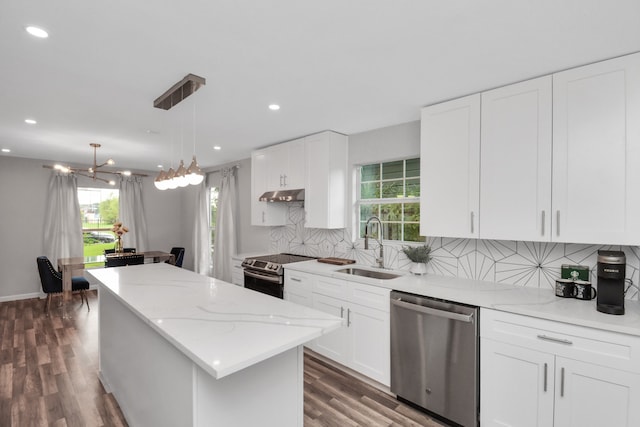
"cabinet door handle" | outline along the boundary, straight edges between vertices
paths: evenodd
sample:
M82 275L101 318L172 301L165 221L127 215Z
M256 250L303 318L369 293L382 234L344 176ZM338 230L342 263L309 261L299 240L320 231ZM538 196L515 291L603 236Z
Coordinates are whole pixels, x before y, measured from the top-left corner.
M547 381L548 367L547 363L544 363L544 378L543 391L546 392L547 390Z
M341 312L340 317L343 318L344 318L344 307L341 306Z
M291 280L297 282L301 282L301 279L293 277L289 280Z
M545 218L546 214L545 210L542 210L541 215L541 236L544 236L545 234Z
M556 228L557 236L560 236L560 211L559 209L556 213Z
M287 184L287 175L285 174L284 173L283 178L284 185L286 188Z
M475 212L471 211L470 216L470 228L471 234L474 234L474 213Z
M560 395L560 397L564 397L564 374L565 370L563 366L561 369L561 370Z
M283 185L283 175L281 174L279 178L280 178L279 186L282 187Z
M262 223L265 223L265 213L263 210L262 215Z
M561 344L568 345L573 345L572 341L564 339L562 339L551 337L544 335L537 335L537 338L543 340Z
M350 327L350 309L347 309L347 327Z

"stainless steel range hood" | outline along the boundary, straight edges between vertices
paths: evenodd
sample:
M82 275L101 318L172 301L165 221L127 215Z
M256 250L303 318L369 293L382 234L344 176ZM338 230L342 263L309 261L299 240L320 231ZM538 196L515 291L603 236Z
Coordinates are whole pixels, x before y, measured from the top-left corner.
M259 197L259 201L276 202L297 202L304 201L305 195L305 189L295 189L291 190L270 191L266 192Z

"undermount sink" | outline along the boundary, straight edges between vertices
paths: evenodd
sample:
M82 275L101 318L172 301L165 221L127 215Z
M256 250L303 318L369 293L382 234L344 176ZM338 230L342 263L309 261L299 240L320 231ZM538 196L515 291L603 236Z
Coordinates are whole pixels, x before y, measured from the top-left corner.
M392 279L399 277L399 275L380 271L374 271L366 269L358 268L345 268L336 271L340 273L371 278L383 280L387 280Z

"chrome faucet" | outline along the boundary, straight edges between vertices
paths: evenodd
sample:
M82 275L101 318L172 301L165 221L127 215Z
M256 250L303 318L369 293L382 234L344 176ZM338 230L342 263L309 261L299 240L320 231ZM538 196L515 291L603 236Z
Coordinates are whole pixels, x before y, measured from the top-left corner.
M369 225L372 220L377 221L378 225L379 234L378 238L379 248L379 256L374 260L378 263L377 267L385 269L384 262L383 235L383 231L382 224L380 220L377 216L371 216L367 221L365 226L364 247L365 251L369 249L369 237L371 237L369 234Z

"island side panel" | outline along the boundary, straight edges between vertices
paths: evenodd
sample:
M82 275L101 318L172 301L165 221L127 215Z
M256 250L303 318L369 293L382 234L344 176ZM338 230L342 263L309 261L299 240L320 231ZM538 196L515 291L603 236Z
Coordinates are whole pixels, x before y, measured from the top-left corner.
M100 377L106 389L113 393L121 408L130 426L193 426L193 363L123 304L104 286L100 284L99 293L99 329Z
M202 427L252 426L269 427L302 427L304 404L303 390L304 370L303 346L299 346L232 374L217 380L194 364L196 382L195 387L195 426Z

